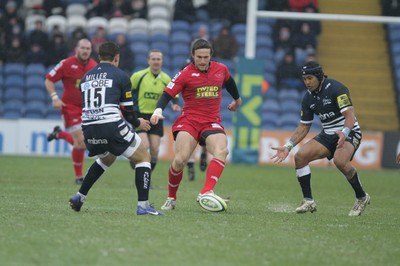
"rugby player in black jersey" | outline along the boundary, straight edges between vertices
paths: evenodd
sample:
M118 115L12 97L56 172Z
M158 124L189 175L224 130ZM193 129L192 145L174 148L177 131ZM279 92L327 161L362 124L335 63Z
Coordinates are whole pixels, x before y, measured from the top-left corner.
M148 202L151 172L150 155L138 134L124 121L127 121L135 127L145 130L150 130L150 122L142 118L137 118L133 108L131 88L131 82L127 74L118 67L120 56L119 46L114 43L106 42L99 46L99 64L83 76L80 83L80 89L82 97L82 127L86 146L89 152L89 156L98 156L97 160L90 167L77 194L69 199L70 207L79 212L90 189L105 171L111 166L118 156L122 155L135 163L135 183L138 195L138 202L136 211L137 215L162 215Z
M295 163L296 174L303 193L303 199L300 205L296 210L297 213L316 212L316 204L312 196L310 178L311 180L311 172L309 163L315 160L325 158L332 159L336 166L347 179L354 191L356 199L352 209L351 209L348 216L359 216L370 202L370 196L364 190L360 182L356 169L351 165L351 161L361 142L362 136L361 130L356 118L348 88L337 80L331 79L325 75L321 66L316 62L307 62L301 70L303 81L308 90L305 94L301 106L301 121L289 140L285 145L278 147L271 147L277 152L272 158L274 162L279 163L285 160L292 148L303 140L309 132L314 115L318 116L321 122L323 129L319 134L299 148L294 157Z

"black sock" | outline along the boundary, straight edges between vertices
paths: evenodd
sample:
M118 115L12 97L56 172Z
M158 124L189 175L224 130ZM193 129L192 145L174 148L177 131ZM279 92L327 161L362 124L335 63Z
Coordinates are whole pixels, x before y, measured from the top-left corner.
M310 184L311 174L308 174L300 177L298 177L298 180L300 184L302 191L304 199L305 198L307 198L312 199L311 186Z
M361 198L366 196L365 191L363 189L359 179L358 174L359 173L355 172L354 176L349 180L348 181L352 187L355 192L356 198Z
M188 168L193 168L194 167L194 163L195 162L191 161L187 163Z
M88 171L83 181L80 189L79 190L80 193L84 195L87 195L89 191L94 184L98 179L104 172L104 169L95 161L91 166Z
M135 178L135 182L138 195L138 201L147 201L149 197L149 192L151 176L151 169L147 167L136 167Z
M157 159L151 159L151 171L154 171L155 168L157 163Z

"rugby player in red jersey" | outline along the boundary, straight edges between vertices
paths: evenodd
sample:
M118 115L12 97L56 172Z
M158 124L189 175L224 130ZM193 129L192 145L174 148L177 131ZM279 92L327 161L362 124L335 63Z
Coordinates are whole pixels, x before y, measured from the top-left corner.
M61 61L46 75L45 86L52 100L52 106L56 109L60 109L66 131L62 131L60 127L56 126L53 131L48 136L48 141L55 139L64 139L73 146L72 153L72 158L75 175L75 182L80 185L83 180L82 167L83 169L84 152L86 148L84 143L84 139L81 127L82 103L81 93L79 87L80 81L84 74L96 66L97 62L90 58L92 49L91 42L87 39L82 39L77 42L75 49L75 55L69 57ZM61 99L56 93L55 83L61 79L64 87Z
M214 193L213 190L224 169L226 158L228 154L227 139L221 120L220 111L220 106L222 98L223 85L233 98L233 101L226 107L231 111L236 111L242 103L236 84L225 65L217 62L211 61L212 52L212 48L209 42L203 39L199 39L193 43L191 52L193 61L177 74L165 89L157 104L156 108L151 118L151 124L157 124L159 120L164 118L162 112L170 100L180 93L184 101L184 105L181 114L174 123L172 129L175 142L175 156L169 168L168 175L169 179L168 186L168 199L160 209L167 210L175 209L178 188L182 178L184 168L191 155L198 144L205 146L207 150L213 157L210 162L206 174L206 179L199 196L210 193Z

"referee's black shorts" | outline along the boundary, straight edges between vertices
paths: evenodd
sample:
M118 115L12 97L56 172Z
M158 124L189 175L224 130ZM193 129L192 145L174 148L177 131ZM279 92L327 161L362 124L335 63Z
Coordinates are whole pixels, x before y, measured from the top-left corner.
M150 130L146 131L142 130L137 128L135 131L137 132L135 133L145 133L155 135L159 135L157 136L163 137L164 133L163 120L159 120L158 124L156 125L151 125L151 126ZM146 120L150 121L152 114L146 114L136 113L136 114L138 118L142 118Z

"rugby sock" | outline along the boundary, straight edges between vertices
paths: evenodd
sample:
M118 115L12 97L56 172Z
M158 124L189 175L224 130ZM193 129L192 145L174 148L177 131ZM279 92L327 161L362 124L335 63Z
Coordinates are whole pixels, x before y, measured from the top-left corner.
M75 175L78 179L80 177L83 175L82 172L84 157L84 155L85 151L80 149L73 148L72 151L72 158Z
M71 134L65 131L63 131L59 132L56 136L58 139L62 139L66 141L70 144L73 145L73 139Z
M361 183L359 179L358 174L359 173L355 172L354 176L349 180L348 181L354 190L355 192L356 198L360 199L366 196L366 194L362 187Z
M86 175L78 192L84 195L87 195L89 191L93 185L98 179L108 168L107 166L102 163L100 159L96 159L96 160L91 166L86 174Z
M135 183L138 195L138 201L147 201L149 197L149 191L151 179L151 164L148 162L144 162L136 164L135 173Z
M296 169L296 174L302 190L303 196L304 198L308 199L312 199L311 184L310 179L311 181L311 171L309 166L308 165L302 168Z
M213 190L223 171L225 166L225 162L215 158L213 158L210 162L206 174L206 178L205 183L201 192L201 194L203 194L211 190Z
M176 196L178 188L183 176L183 170L176 172L172 167L172 165L170 165L168 172L168 197L175 198L176 200Z
M158 158L152 158L151 161L151 171L154 171L155 168L158 160L156 159Z
M187 167L191 169L195 168L194 167L194 161L189 160L187 164Z

